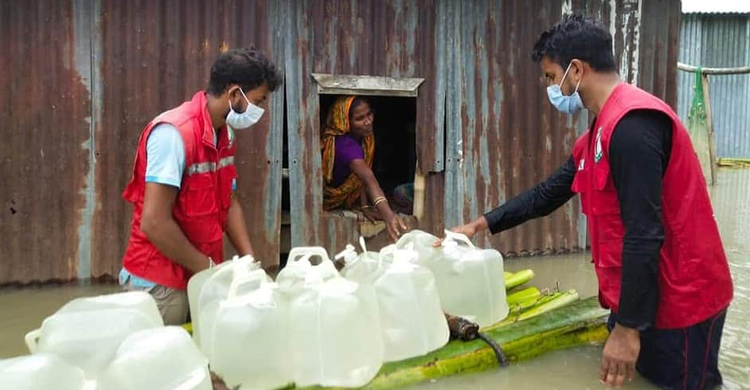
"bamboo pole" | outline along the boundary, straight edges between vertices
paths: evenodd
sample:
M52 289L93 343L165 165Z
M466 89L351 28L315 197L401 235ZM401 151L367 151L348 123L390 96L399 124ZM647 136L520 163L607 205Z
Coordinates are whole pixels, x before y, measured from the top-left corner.
M702 74L717 75L729 75L746 74L750 73L750 66L731 68L705 68L693 66L678 62L677 65L678 70L693 73L700 71Z
M717 163L716 152L716 148L714 138L714 133L712 113L712 107L710 102L709 83L707 74L704 72L701 73L706 115L706 123L708 131L709 153L711 180L710 186L716 184L717 180L716 163Z
M695 74L695 82L693 98L688 116L687 127L693 146L695 152L699 160L702 172L708 186L713 186L713 174L711 150L711 141L710 129L707 121L706 94L704 88L704 75L700 68Z

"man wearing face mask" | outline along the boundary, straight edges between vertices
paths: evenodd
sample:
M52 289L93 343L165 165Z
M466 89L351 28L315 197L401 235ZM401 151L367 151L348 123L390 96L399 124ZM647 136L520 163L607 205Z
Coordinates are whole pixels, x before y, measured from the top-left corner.
M265 111L260 106L265 102L268 94L281 86L282 78L273 63L253 47L228 51L220 55L212 66L207 90L196 93L191 100L159 115L146 126L139 138L132 178L122 196L134 205L130 239L123 260L120 282L126 290L145 290L154 297L166 325L177 325L186 322L188 314L187 282L191 275L223 260L222 245L224 232L239 255L254 255L240 203L234 195L237 177L234 161L236 146L236 132L249 132Z
M533 49L533 60L540 64L548 85L549 100L560 111L572 115L584 107L595 116L590 129L576 141L572 155L561 168L544 182L473 221L454 230L470 237L488 228L494 234L512 228L530 219L548 215L579 193L587 221L593 261L599 282L599 299L603 307L611 309L609 325L611 332L604 348L599 378L608 385L620 386L637 371L660 387L667 389L711 389L723 383L717 365L719 348L726 311L732 297L732 281L707 191L706 183L686 129L672 109L660 99L620 80L612 53L612 36L596 21L575 15L567 17L540 36Z

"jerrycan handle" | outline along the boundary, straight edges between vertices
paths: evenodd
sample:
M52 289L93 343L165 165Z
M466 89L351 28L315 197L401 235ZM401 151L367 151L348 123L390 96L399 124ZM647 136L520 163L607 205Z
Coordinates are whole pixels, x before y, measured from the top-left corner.
M232 271L234 279L242 279L247 277L251 272L260 268L260 266L251 255L247 255L240 258L236 256L232 259Z
M261 271L254 271L234 278L231 283L228 292L227 298L231 299L241 295L239 292L241 288L247 286L251 286L251 290L258 289L263 282L265 273Z
M309 258L314 256L318 256L324 261L330 261L327 251L321 247L295 247L290 250L288 257L288 262L293 262L305 257Z
M407 243L403 249L399 248L396 244L392 244L387 246L382 249L380 254L379 261L380 261L379 266L382 265L383 257L390 256L394 260L396 260L398 254L402 254L404 259L408 262L413 262L413 260L418 260L418 254L413 249L413 243Z
M382 263L384 258L386 258L390 257L391 259L395 259L395 256L398 250L397 246L394 244L390 244L390 245L383 247L380 252L378 258L378 268L382 267Z
M308 272L310 272L306 278L307 281L325 281L331 278L340 276L333 262L327 256L324 256L318 253L308 253L302 256L301 260L309 262L311 257L316 256L321 257L321 262L308 268Z
M247 254L248 255L241 256L235 255L232 260L234 261L245 262L255 262L256 260L253 255Z
M31 354L34 354L38 352L38 345L41 333L41 328L38 328L27 333L25 337L25 342Z
M444 230L446 238L445 242L451 240L455 242L461 242L465 244L471 248L472 249L476 249L476 248L472 242L468 238L466 235L449 231L450 230Z

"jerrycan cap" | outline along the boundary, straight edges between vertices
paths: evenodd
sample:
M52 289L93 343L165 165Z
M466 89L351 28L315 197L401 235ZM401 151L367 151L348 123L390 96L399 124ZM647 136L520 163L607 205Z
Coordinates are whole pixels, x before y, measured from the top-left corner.
M355 248L351 244L347 244L344 250L337 254L334 258L335 260L339 260L343 259L345 265L349 265L353 263L357 258L357 254Z

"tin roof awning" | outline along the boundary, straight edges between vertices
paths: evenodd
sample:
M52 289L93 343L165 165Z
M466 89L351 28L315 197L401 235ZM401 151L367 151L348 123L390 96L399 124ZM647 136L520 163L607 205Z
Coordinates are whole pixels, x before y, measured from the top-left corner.
M339 75L312 73L312 77L316 80L319 94L355 95L386 96L417 97L417 89L424 80L423 78L397 78L378 76L348 75Z

